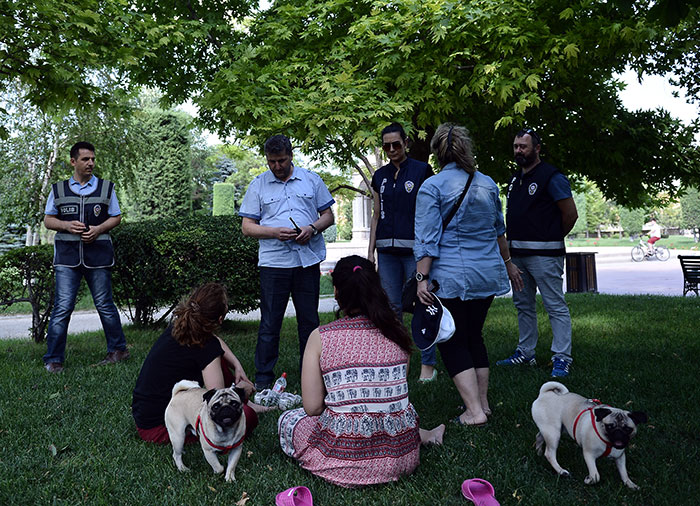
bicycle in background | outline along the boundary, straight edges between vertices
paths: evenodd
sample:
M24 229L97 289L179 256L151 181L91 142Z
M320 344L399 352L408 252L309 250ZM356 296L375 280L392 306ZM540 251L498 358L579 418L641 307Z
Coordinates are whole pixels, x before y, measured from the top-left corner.
M640 262L646 259L655 258L660 261L667 261L670 257L670 252L666 247L662 246L652 245L650 250L648 243L642 238L640 238L639 244L633 247L631 253L632 260L636 262Z

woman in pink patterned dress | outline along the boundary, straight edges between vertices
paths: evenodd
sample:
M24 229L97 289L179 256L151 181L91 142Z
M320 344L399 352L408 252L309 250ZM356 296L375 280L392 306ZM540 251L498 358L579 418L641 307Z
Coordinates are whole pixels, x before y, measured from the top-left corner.
M345 317L312 331L305 351L302 370L302 388L303 408L287 411L280 416L278 426L281 447L286 454L298 460L302 467L332 483L347 487L353 487L395 481L402 475L412 473L419 464L419 448L421 443L441 443L445 428L443 424L430 431L419 429L418 416L408 398L407 371L412 342L408 333L393 311L372 263L358 255L340 259L332 274L336 299Z

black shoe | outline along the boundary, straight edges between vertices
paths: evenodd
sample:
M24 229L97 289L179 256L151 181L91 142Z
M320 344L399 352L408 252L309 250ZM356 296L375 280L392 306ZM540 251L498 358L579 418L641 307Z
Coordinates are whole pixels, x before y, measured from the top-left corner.
M266 383L264 382L255 382L255 387L256 391L260 392L265 389L269 389L273 386L271 382Z
M64 368L63 369L63 364L59 362L52 362L45 364L45 369L50 373L59 373L63 372Z
M112 364L129 359L130 357L130 352L127 350L116 350L118 351L108 352L104 359L95 365L99 366L103 365Z

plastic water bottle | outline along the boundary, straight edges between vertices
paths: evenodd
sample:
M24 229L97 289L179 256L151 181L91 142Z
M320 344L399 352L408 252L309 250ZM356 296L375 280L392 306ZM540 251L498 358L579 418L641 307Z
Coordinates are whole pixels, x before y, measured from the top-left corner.
M271 390L279 395L286 389L287 384L287 380L286 379L287 373L283 372L281 377L276 380Z
M254 402L263 406L279 407L281 396L287 386L286 373L285 371L281 377L277 379L271 389L265 389L260 392L257 392L254 397ZM288 400L285 404L290 404Z

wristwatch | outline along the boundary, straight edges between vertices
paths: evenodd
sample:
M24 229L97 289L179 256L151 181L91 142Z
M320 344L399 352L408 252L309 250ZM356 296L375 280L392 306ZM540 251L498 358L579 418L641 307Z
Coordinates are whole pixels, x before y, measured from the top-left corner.
M312 224L308 225L312 228L314 236L318 234L319 232L317 228Z
M419 282L424 280L428 280L426 278L427 275L417 271L415 275L415 279Z

